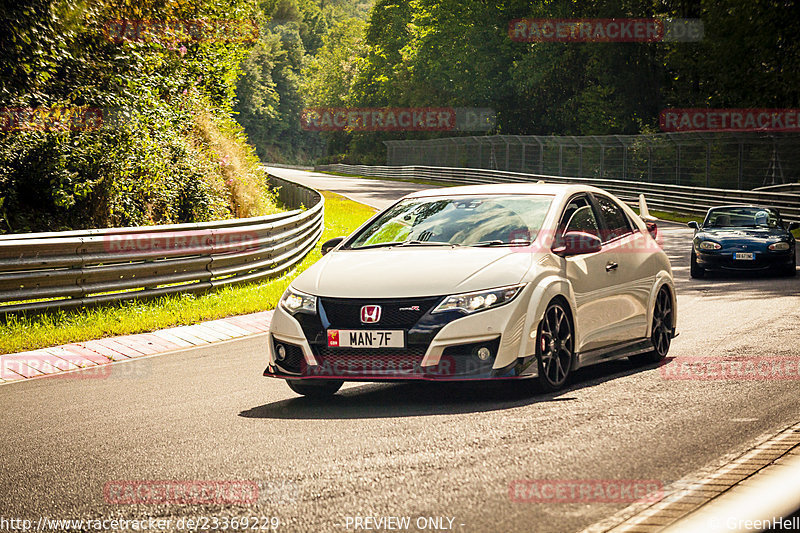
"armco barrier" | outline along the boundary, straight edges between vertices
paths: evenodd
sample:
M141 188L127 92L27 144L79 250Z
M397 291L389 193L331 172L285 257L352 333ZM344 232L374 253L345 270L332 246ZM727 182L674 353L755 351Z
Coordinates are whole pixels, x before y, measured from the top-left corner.
M481 169L416 166L373 166L335 164L318 166L317 170L376 177L407 179L423 179L449 183L465 184L531 182L542 180L553 183L578 183L597 186L610 192L632 205L637 203L639 193L645 193L649 208L671 212L704 214L709 207L736 204L754 204L777 208L787 221L800 221L800 194L793 192L775 192L759 190L752 191L679 186L675 185L617 180L550 176Z
M277 189L278 198L290 211L267 216L202 223L4 235L0 236L0 314L67 308L125 300L149 298L184 292L201 292L218 287L266 278L287 270L302 260L318 241L323 231L324 200L320 192L271 175L270 186Z

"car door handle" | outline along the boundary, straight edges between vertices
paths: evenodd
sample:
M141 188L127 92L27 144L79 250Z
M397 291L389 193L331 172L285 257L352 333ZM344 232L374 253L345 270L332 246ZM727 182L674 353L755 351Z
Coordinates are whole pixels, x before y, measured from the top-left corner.
M606 271L609 272L610 272L617 269L619 265L615 262L608 262L605 267Z

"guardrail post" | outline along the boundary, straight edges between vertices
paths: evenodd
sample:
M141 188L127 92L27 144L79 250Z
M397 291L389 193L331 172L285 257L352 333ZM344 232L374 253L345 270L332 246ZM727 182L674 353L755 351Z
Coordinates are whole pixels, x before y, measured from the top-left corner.
M600 172L600 176L598 177L603 178L604 176L604 171L605 151L605 146L601 146L601 153Z
M677 143L676 148L676 182L675 180L676 185L680 185L680 177L681 155L681 145Z
M744 145L740 141L739 146L738 167L737 189L742 189L743 169L744 149Z
M70 269L83 270L85 266L85 252L84 241L82 237L80 240L80 247L78 251L78 255L80 259L80 263L71 267ZM76 296L72 296L68 299L80 299L86 296L86 291L83 276L77 276L77 285L80 289L80 295Z
M628 150L627 146L623 146L623 168L622 177L623 179L627 179L627 158Z
M707 151L705 175L705 186L709 188L710 170L711 148L711 144L710 141L707 145Z

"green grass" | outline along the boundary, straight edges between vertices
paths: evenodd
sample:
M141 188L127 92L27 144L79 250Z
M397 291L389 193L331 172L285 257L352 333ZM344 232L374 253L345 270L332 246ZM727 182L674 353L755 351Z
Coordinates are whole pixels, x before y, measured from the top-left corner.
M702 222L704 215L689 215L672 212L665 212L661 211L651 210L651 215L663 220L667 220L676 222L687 223L692 220Z
M655 217L661 220L671 221L685 224L692 220L701 222L705 216L701 215L695 215L683 214L672 212L667 212L654 210L650 209L650 214ZM639 211L638 208L632 206L632 208L638 215Z
M45 313L28 316L9 316L0 326L0 353L11 353L112 336L146 332L154 330L272 309L290 282L301 272L321 258L320 245L330 238L349 234L375 213L373 209L333 193L323 192L325 199L325 227L319 243L296 268L277 278L241 286L229 287L199 295L188 294L169 296L143 302L127 302L114 305Z

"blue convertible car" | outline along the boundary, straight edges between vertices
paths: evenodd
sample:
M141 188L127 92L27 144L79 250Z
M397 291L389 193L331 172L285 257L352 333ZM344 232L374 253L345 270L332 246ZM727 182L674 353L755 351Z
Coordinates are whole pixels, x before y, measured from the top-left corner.
M691 255L691 276L695 278L703 277L707 270L726 271L761 271L770 270L783 275L792 276L796 275L796 264L795 241L791 231L800 228L800 223L796 222L786 225L775 209L753 206L724 206L709 209L702 226L693 221L687 224L695 230Z

